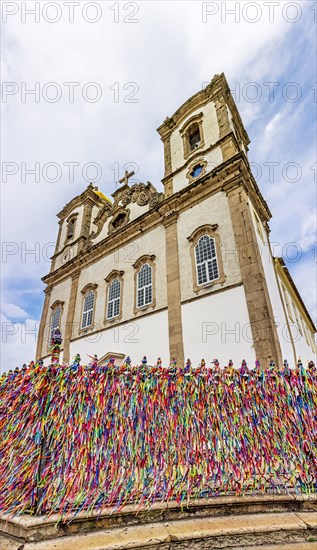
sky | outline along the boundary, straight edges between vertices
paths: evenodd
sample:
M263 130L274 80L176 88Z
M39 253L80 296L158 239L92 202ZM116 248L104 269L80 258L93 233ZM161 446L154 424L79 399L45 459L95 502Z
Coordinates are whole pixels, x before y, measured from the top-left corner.
M37 331L44 299L41 277L48 273L58 229L57 214L70 199L84 191L90 180L108 195L114 192L117 181L128 167L136 170L136 181L149 181L162 190L163 164L163 146L155 129L185 101L209 82L214 75L224 72L250 139L249 157L254 175L273 215L270 224L274 255L283 257L312 317L316 322L316 183L317 179L316 158L316 30L317 10L315 2L246 2L152 1L124 2L90 2L1 2L2 27L1 166L2 171L1 194L1 370L6 370L34 358Z

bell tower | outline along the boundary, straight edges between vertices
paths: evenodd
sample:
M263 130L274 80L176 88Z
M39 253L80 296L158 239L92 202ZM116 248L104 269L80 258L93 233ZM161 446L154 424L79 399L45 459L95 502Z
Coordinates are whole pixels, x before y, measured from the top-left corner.
M167 117L158 130L164 146L164 158L165 170L163 180L165 197L177 201L186 208L186 202L197 223L201 220L201 231L206 233L208 226L217 227L214 238L219 240L218 257L229 245L232 258L230 262L225 252L223 276L216 279L211 286L198 285L194 290L194 296L208 298L233 287L230 282L243 285L243 295L239 298L246 309L252 334L254 353L263 365L273 361L281 363L281 350L265 272L256 233L255 215L269 243L268 224L271 214L252 174L247 155L250 140L244 127L224 74L214 76L208 85L185 102L171 117ZM174 235L182 249L179 253L181 271L186 269L181 260L188 252L178 237L191 222L190 215L185 212L179 216ZM182 320L185 347L191 333L186 333L186 323L190 326L190 316L186 322L186 307L182 307L179 316ZM186 294L187 283L181 281L181 301L195 299ZM232 232L232 242L229 244L229 232ZM199 323L203 323L203 314ZM194 269L193 278L197 276Z
M158 129L164 148L164 161L165 169L163 183L166 197L179 191L189 184L242 151L246 154L248 150L249 139L231 94L225 75L221 74L215 76L207 87L193 96L180 107L172 117L168 117Z

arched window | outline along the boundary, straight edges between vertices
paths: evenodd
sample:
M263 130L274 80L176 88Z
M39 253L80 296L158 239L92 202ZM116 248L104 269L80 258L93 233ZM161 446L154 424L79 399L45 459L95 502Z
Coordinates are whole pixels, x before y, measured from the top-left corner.
M144 263L137 275L137 307L140 308L144 307L147 305L152 303L152 267L148 263Z
M124 282L123 276L125 271L112 270L105 279L106 285L106 304L105 309L104 322L106 325L115 321L116 322L120 321L122 314L122 301Z
M189 120L188 119L180 130L181 135L183 140L184 151L184 155L185 159L197 150L204 147L203 121L203 114L204 113L200 112Z
M186 134L188 140L189 146L189 150L192 151L196 149L200 146L201 142L201 138L199 125L196 121L195 123L191 125Z
M135 290L134 296L135 296L133 311L135 315L142 315L147 308L155 309L156 305L156 269L155 260L156 256L154 255L144 254L132 265L135 270L134 274Z
M115 317L119 316L120 310L120 302L121 284L119 280L115 278L110 285L108 289L108 298L107 315L107 319L112 319Z
M197 279L199 285L213 281L219 278L219 272L217 259L215 242L214 238L207 235L203 235L198 241L195 247L195 252L197 275Z
M61 310L61 308L60 307L56 307L51 315L50 334L50 344L51 342L54 330L58 327L60 326Z
M74 238L75 230L76 218L74 217L70 219L67 224L67 228L66 241L68 241Z
M82 323L81 328L83 329L87 328L92 325L93 315L94 309L95 295L94 293L91 289L85 296L84 300L84 304L82 318Z

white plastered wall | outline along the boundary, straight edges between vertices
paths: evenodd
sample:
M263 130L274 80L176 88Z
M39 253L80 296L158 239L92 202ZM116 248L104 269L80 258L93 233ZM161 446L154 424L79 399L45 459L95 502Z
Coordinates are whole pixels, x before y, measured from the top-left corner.
M168 326L167 309L144 317L136 318L131 321L101 332L86 337L71 343L70 350L70 360L79 352L83 364L87 364L90 360L87 354L92 356L96 353L99 359L109 352L114 353L120 353L131 356L132 364L140 364L143 356L147 356L148 364L152 365L156 363L158 357L162 357L163 365L168 365L169 359L169 349Z
M203 357L208 365L216 357L220 362L221 366L228 364L229 358L233 360L235 366L239 366L244 358L250 367L254 366L256 360L245 295L243 285L220 293L207 295L201 298L182 305L182 315L185 359L190 358L193 364L197 365Z
M190 162L190 166L194 167L194 165L199 164L204 161L207 161L206 172L212 171L216 166L220 165L223 161L223 157L221 147L217 145L217 147L209 151L205 154L202 153L200 156L195 156L195 161ZM185 168L173 176L173 189L174 193L179 191L189 185L190 181L186 176L189 169L187 165Z

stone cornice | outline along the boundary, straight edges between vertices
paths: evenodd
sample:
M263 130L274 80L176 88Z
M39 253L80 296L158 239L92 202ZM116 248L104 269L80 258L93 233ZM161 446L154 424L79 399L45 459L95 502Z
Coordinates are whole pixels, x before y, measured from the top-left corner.
M52 310L59 306L63 307L65 302L60 300L55 300L55 302L50 306L50 310L51 308Z
M228 192L234 187L243 186L261 211L263 216L269 219L271 214L262 196L257 199L255 181L249 170L248 162L244 153L240 152L205 175L178 192L164 199L150 210L97 243L92 245L87 251L84 250L66 264L42 278L43 283L53 285L70 277L74 270L80 270L102 258L105 254L109 254L121 245L137 238L142 232L149 231L168 220L169 216L174 216L196 204L208 197L221 191Z
M221 190L226 192L234 187L243 186L256 205L263 219L268 221L272 216L267 204L260 191L250 170L250 166L247 158L244 152L240 151L235 155L198 179L193 183L187 186L179 192L171 196L170 199L175 198L179 196L178 200L182 202L189 200L191 204L199 202L209 194L213 194ZM195 191L194 197L188 198L188 195L192 195L194 187ZM215 181L218 184L215 186Z

